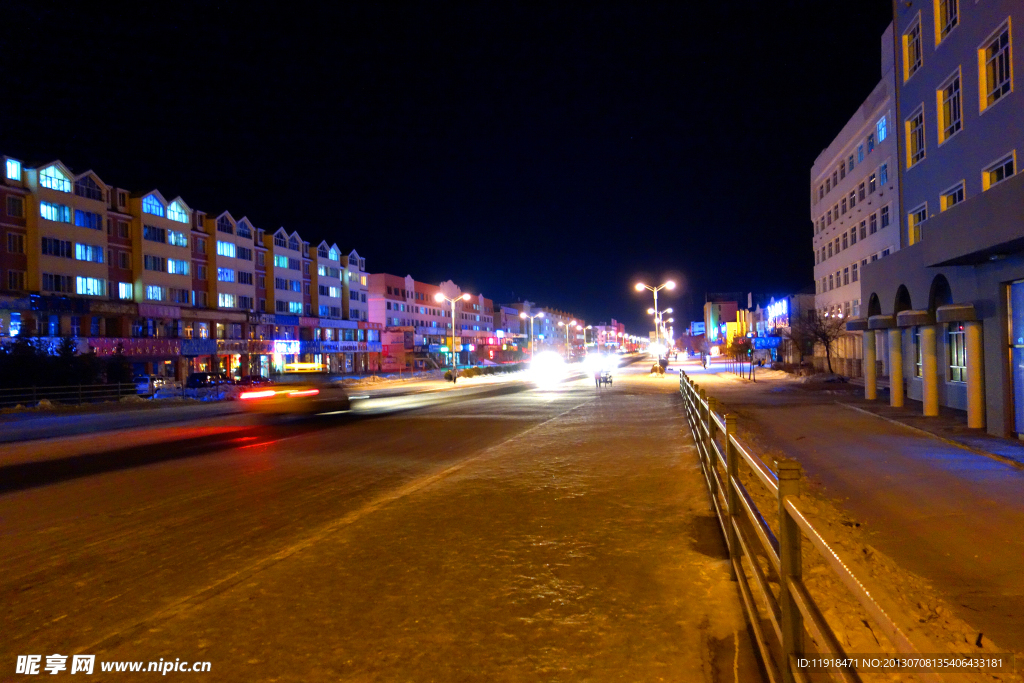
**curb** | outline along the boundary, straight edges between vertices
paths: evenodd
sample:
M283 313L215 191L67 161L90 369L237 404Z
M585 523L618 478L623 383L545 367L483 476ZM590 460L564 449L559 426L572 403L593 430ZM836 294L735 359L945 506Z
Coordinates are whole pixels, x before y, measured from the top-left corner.
M886 417L860 407L837 401L836 404L864 414L872 416L932 438L958 448L992 459L1020 470L1024 470L1024 464L1016 460L967 445L962 443L905 423L892 418Z

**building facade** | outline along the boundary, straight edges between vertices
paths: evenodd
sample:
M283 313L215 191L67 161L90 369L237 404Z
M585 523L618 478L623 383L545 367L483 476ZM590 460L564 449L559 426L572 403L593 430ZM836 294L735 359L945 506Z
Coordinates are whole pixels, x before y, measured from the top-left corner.
M943 2L894 4L897 99L895 123L900 129L898 160L902 201L898 217L900 252L863 268L861 286L866 318L847 326L863 333L866 363L884 349L889 357L890 402L901 406L906 396L922 401L924 415L937 415L940 404L966 411L969 425L999 435L1024 435L1024 297L1024 181L1017 172L1016 153L1024 148L1024 103L1015 92L1015 80L1022 71L1019 28L1024 8L1013 0L993 0L985 3ZM866 394L874 398L875 376L868 376Z

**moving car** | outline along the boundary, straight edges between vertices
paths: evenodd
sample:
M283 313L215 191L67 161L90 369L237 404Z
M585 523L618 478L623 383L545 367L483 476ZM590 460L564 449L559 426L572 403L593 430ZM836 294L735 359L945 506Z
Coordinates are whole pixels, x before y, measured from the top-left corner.
M238 396L246 411L267 416L276 416L330 414L340 413L349 410L350 402L348 394L341 386L327 383L303 382L266 386L256 386L244 389Z
M149 397L154 396L159 389L180 389L181 383L173 379L156 375L142 375L134 378L137 392L140 396Z

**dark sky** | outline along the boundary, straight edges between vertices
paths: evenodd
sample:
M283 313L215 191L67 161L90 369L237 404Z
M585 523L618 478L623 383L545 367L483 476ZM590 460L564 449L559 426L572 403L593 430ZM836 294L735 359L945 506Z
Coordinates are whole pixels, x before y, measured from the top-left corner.
M77 171L93 168L108 184L181 196L194 208L249 216L258 227L296 229L314 244L324 237L367 257L368 268L436 283L448 279L501 302L523 298L572 311L594 322L615 317L643 333L650 297L633 292L634 281L676 277L687 285L673 303L677 311L701 305L706 291L792 292L812 283L808 178L810 166L880 79L879 40L892 15L888 0L848 2L698 3L676 1L665 3L341 3L321 11L303 11L300 3L274 3L272 12L248 3L119 3L118 14L97 3L22 3L5 7L3 104L0 108L0 152L35 162L59 157Z

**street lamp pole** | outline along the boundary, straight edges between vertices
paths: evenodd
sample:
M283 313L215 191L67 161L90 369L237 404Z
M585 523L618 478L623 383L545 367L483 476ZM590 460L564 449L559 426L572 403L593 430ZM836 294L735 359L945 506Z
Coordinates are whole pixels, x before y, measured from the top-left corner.
M465 293L459 297L454 298L449 298L438 292L435 296L435 300L439 303L443 301L448 301L451 305L452 317L452 344L451 348L452 360L452 380L454 385L457 378L456 351L455 336L456 302L460 300L468 301L470 297L469 293Z
M534 320L537 318L544 318L544 313L543 311L535 315L531 316L524 312L520 312L521 319L530 319L530 356L532 362L535 353Z
M566 361L569 362L570 361L569 350L570 352L569 331L570 327L576 326L579 331L583 328L578 325L574 319L567 324L561 321L558 322L558 325L565 328L566 336Z
M670 280L656 287L651 287L639 281L635 286L636 291L643 291L645 288L653 293L654 301L654 307L656 326L656 343L660 343L660 330L657 324L660 318L660 314L658 310L658 293L662 288L671 290L675 288L675 283Z

